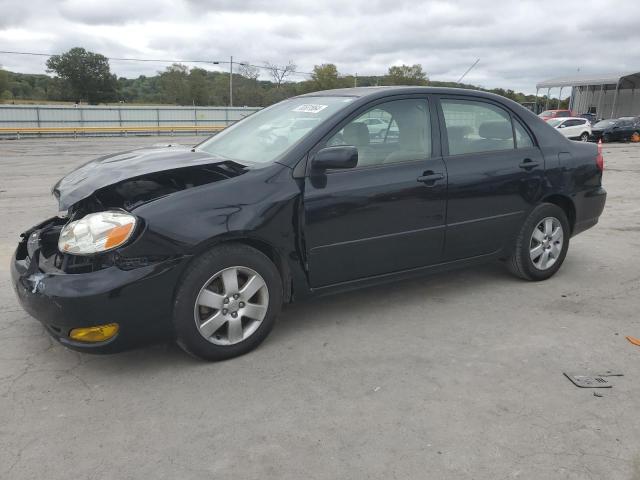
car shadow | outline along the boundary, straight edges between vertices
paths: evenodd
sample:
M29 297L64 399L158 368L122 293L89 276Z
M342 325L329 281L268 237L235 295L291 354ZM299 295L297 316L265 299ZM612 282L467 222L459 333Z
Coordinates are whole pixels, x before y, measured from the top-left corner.
M422 309L427 309L431 306L463 299L470 295L482 295L483 291L496 289L519 282L528 283L509 274L504 264L498 261L487 264L389 283L327 296L285 306L272 333L256 352L237 358L215 363L204 362L185 353L172 341L154 344L115 354L103 355L81 354L83 367L104 375L127 373L135 370L135 374L148 374L158 371L183 371L231 363L241 369L253 365L283 346L305 341L310 335L329 328L349 319L356 319L374 328L377 322L395 322L394 316L370 315L374 311L390 310L390 304L415 305ZM577 263L568 258L557 276L570 275Z
M509 274L501 261L488 264L394 282L327 296L296 304L286 305L271 336L274 341L280 341L298 336L302 337L307 331L339 322L336 318L362 317L373 311L388 308L390 304L419 305L426 308L430 305L450 301L451 297L463 298L467 294L481 288L493 288L501 284L522 281ZM383 317L379 321L385 321ZM366 321L371 321L368 317Z
M418 304L428 308L430 303L442 303L443 297L458 296L462 297L482 284L493 288L502 283L518 281L508 274L501 263L496 262L472 268L459 270L385 284L321 297L308 301L285 306L271 334L256 353L222 362L210 363L194 358L183 351L172 341L151 344L115 354L99 355L80 353L83 368L98 372L102 377L131 371L134 367L137 374L149 374L155 371L172 370L177 371L212 365L221 365L229 362L244 363L253 363L252 357L260 356L259 351L278 349L286 342L303 342L311 330L321 330L340 322L337 318L366 317L374 309L382 309L391 302L400 302L404 304Z

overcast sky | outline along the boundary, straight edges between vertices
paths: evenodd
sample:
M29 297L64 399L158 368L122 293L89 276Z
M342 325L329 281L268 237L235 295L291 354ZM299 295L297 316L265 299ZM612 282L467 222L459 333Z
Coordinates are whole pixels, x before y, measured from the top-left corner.
M0 50L10 50L59 53L77 45L109 56L171 59L234 59L260 64L265 61L281 64L293 61L301 72L310 71L315 64L335 63L340 73L365 75L384 74L390 65L420 63L431 79L456 81L478 57L480 62L464 81L487 87L500 87L534 93L536 82L551 77L581 73L605 73L621 71L640 71L640 11L636 1L584 0L538 1L464 0L457 1L379 0L268 0L0 0ZM0 64L7 70L31 73L44 73L44 58L0 54ZM111 68L118 76L133 77L162 70L167 64L111 61ZM203 67L211 70L226 68L212 65Z

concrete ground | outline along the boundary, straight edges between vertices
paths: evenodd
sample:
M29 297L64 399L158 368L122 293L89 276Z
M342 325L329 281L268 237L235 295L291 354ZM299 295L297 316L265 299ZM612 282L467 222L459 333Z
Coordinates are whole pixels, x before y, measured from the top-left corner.
M64 140L38 139L0 142L0 452L0 478L5 479L358 479L370 478L391 479L640 479L640 348L627 342L625 335L640 336L640 145L622 144L605 146L607 206L600 225L573 239L565 265L552 280L532 284L513 278L498 264L336 296L287 308L272 334L260 348L249 355L222 363L205 363L190 358L173 345L160 345L112 356L77 354L51 341L40 325L20 309L11 290L7 265L20 232L57 211L50 189L55 180L73 167L99 155L164 141L156 137ZM561 373L619 371L624 377L612 377L614 388L594 397L594 390L574 387ZM172 138L185 143L196 139Z

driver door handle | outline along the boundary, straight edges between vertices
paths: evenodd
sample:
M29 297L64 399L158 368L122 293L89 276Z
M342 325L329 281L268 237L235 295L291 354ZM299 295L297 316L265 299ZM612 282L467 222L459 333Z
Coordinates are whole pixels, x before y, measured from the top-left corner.
M424 184L429 187L433 186L436 181L444 179L444 175L441 173L435 173L432 171L426 171L424 175L417 178L417 181Z
M519 167L527 170L538 166L539 164L538 162L530 160L531 159L526 159L521 163L520 162Z

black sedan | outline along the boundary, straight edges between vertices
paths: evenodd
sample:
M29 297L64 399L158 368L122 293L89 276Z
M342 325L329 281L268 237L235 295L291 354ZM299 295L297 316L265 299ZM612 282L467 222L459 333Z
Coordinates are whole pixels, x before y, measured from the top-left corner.
M186 351L206 359L223 359L249 352L265 339L284 304L314 296L500 259L520 278L535 282L554 276L564 261L571 237L597 224L607 196L601 185L603 160L596 145L569 141L528 110L503 97L469 90L408 87L381 87L324 91L289 99L254 114L193 148L172 147L144 149L108 156L83 165L59 181L53 191L63 213L24 232L12 261L12 279L19 301L60 343L86 352L114 352L151 339L173 336ZM384 123L374 133L368 130L367 120L374 118Z
M624 141L631 140L634 135L638 135L640 138L640 117L622 117L618 119L602 120L593 125L590 140L595 141L603 140L603 142Z

